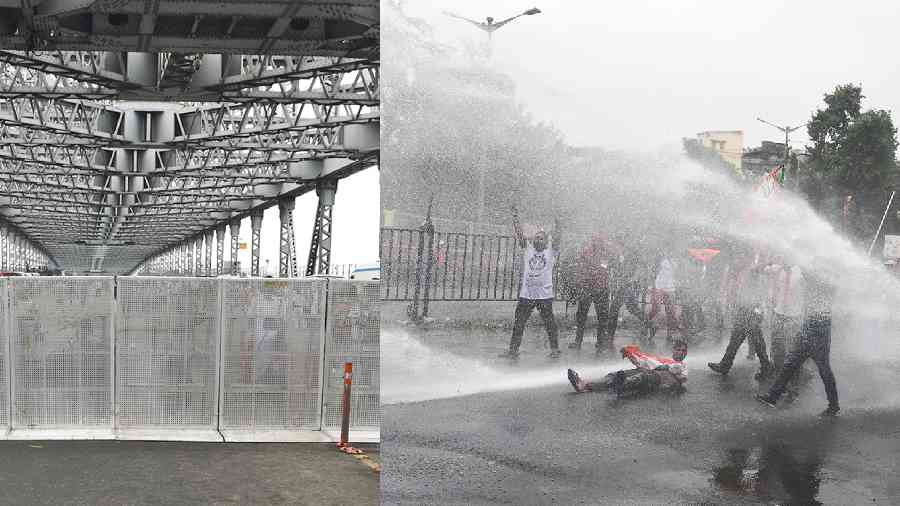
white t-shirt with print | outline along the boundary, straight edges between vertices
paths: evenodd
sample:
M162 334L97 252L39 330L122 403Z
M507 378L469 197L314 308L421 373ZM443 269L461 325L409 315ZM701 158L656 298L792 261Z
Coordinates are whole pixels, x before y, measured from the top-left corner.
M529 244L523 254L522 282L519 297L527 299L549 299L554 297L553 284L553 274L555 263L559 254L557 250L547 247L540 251L535 250L533 246Z
M675 283L675 272L674 274L675 267L672 261L667 258L663 258L660 264L654 286L656 289L668 292L674 292L676 288Z

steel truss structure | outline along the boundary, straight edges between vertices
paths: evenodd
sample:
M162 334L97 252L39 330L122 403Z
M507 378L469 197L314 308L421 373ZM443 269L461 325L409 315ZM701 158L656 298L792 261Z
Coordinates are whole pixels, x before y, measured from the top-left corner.
M0 0L0 220L31 255L14 256L16 265L54 265L70 271L127 274L143 267L147 272L211 275L224 273L225 229L230 226L232 270L236 270L237 233L241 218L253 217L252 273L259 275L259 231L263 209L277 204L282 209L279 274L297 275L291 208L295 197L315 189L328 203L328 216L316 216L316 230L313 249L316 266L328 261L332 192L324 196L320 188L335 188L338 180L377 164L379 140L378 0L269 0L255 1L93 0ZM212 239L216 234L216 261L212 262Z

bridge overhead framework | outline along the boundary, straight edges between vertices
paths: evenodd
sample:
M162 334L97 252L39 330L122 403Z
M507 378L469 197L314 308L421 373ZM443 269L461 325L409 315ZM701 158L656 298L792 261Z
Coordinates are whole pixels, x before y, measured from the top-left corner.
M0 263L7 267L48 265L69 271L126 274L143 269L198 275L222 274L225 249L235 258L240 220L250 217L253 230L252 273L259 275L259 229L264 208L280 206L279 274L298 275L292 212L295 197L314 190L320 198L307 273L326 271L330 253L331 211L338 180L377 164L379 152L379 0L328 1L322 0L191 1L151 0L0 0L0 221ZM225 247L225 228L232 236L230 248ZM216 262L211 260L215 240Z

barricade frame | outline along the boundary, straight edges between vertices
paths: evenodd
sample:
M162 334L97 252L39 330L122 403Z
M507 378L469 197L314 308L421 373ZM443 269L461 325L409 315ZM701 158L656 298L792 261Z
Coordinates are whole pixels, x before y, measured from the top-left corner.
M10 358L12 354L12 347L9 337L11 333L9 314L10 308L8 298L8 281L5 277L0 280L0 331L2 334L0 337L3 340L2 347L3 356L2 361L2 371L0 371L0 377L5 384L0 392L4 402L3 408L5 412L0 413L3 417L0 427L0 440L7 439L11 431L11 413L12 391L10 365Z
M223 279L219 286L222 291L220 303L221 315L220 338L220 383L218 408L219 416L219 431L226 442L329 442L333 441L323 430L324 397L325 381L324 374L326 346L326 335L329 281L325 279L293 278L242 278L240 279ZM235 287L255 282L261 283L264 289L266 283L285 283L284 288L290 290L292 284L299 285L306 283L313 285L319 292L319 302L321 306L321 315L319 319L319 342L317 347L318 359L315 372L318 377L318 386L315 395L317 402L317 423L315 427L298 427L252 426L244 428L224 423L228 386L226 382L226 353L228 349L228 336L225 311L227 305L224 291L231 285ZM252 389L251 394L262 393Z
M216 328L212 340L215 348L210 355L212 360L214 369L210 377L211 391L209 397L211 405L208 413L210 424L170 425L141 424L135 425L122 425L123 414L120 410L120 405L124 400L116 396L116 438L122 440L186 441L215 442L223 441L219 428L219 393L221 378L221 349L222 331L221 327L222 305L222 280L204 277L146 276L118 278L126 283L136 280L186 283L192 280L202 280L215 284L216 306L212 313L215 317ZM119 358L119 345L125 335L119 335L118 328L119 321L117 319L116 348L116 357ZM116 300L117 306L125 303L122 297L123 290L119 289ZM116 312L117 318L125 311L124 307L117 307ZM116 364L117 376L116 381L119 381L118 374L120 365L124 368L124 364Z
M14 277L8 279L5 294L6 325L5 325L8 354L6 379L9 385L9 431L6 438L12 440L110 440L116 438L115 405L116 398L115 371L115 339L116 281L114 276L68 276L64 277ZM13 329L16 313L14 290L19 283L52 283L59 280L66 281L80 281L105 282L109 284L107 321L108 347L107 378L109 382L108 389L108 424L86 425L82 426L78 425L17 426L16 421L16 355L14 351L14 333Z
M349 442L376 443L380 442L380 423L383 416L381 409L380 398L380 308L381 298L379 281L329 280L328 284L326 326L324 337L326 348L322 373L323 390L322 409L322 431L333 441L340 441L340 418L333 424L328 424L329 406L332 402L340 407L340 397L343 391L343 361L336 357L353 355L353 387L351 397L351 409L355 408L361 396L366 394L361 392L357 380L360 376L362 359L375 358L378 380L379 426L353 424L353 422L360 414L351 410L351 421L349 435ZM363 343L355 343L352 350L341 350L332 340L335 330L335 325L339 319L331 311L338 302L334 297L334 292L343 287L361 287L366 286L367 292L374 291L374 303L379 316L377 320L379 327L377 342L373 348L375 357L365 356ZM335 355L334 365L336 374L329 374L329 360ZM328 389L330 381L335 381L335 388ZM329 344L334 344L334 349L329 349Z

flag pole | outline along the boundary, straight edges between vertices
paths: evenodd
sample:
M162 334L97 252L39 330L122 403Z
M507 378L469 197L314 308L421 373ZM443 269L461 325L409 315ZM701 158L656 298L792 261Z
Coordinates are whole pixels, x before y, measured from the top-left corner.
M891 206L893 200L895 196L896 190L893 190L889 200L878 228L876 234L871 243L868 250L867 256L871 256L872 251L879 236L888 212Z

